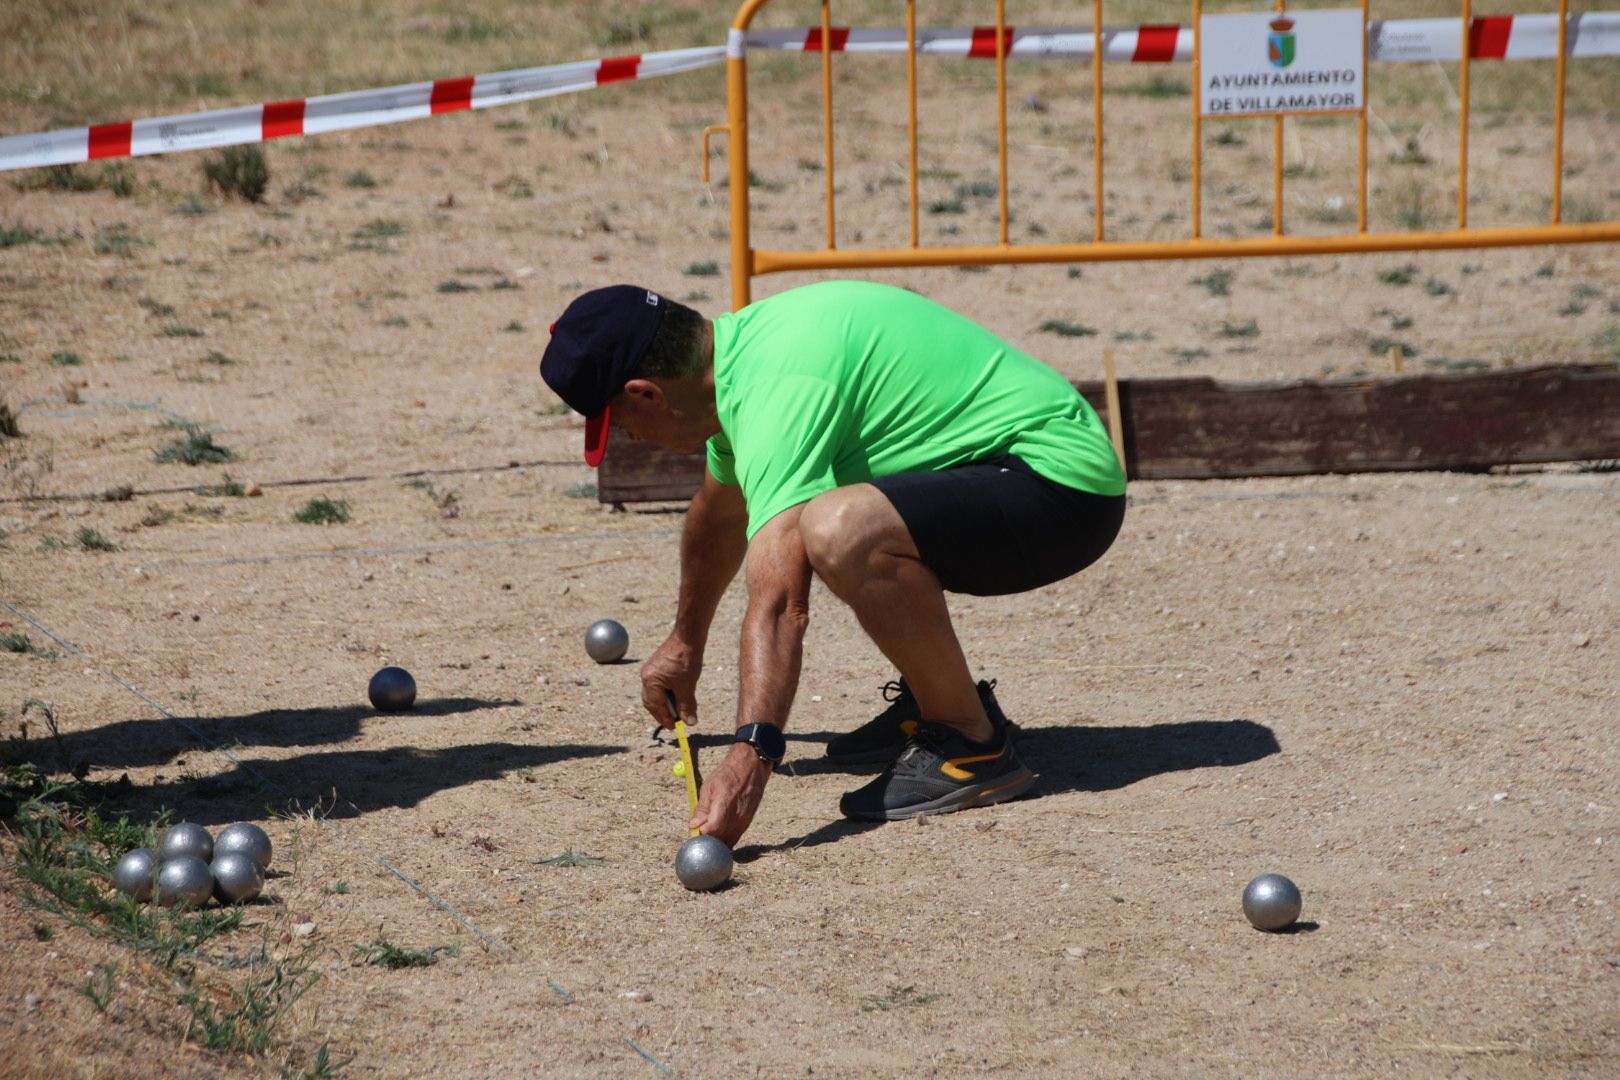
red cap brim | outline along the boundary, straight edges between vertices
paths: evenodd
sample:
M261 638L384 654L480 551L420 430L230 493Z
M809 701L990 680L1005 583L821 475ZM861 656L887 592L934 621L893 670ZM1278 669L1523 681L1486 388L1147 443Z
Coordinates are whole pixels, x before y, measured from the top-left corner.
M592 467L599 466L605 454L610 428L609 420L611 407L606 407L598 415L587 418L585 430L585 462Z

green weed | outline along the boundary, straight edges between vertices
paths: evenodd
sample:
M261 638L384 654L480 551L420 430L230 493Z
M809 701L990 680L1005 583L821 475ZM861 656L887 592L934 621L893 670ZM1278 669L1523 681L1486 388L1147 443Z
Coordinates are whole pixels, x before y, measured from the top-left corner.
M683 272L689 276L702 277L717 276L720 272L717 262L712 261L691 262Z
M216 350L210 350L202 357L200 362L213 365L222 366L232 366L238 362L228 355Z
M344 185L353 188L370 189L378 187L378 181L367 171L362 169L350 172L344 179Z
M50 363L55 366L63 366L74 367L81 366L84 362L83 358L79 353L68 351L59 351L53 353L50 359Z
M935 215L952 214L962 214L966 212L966 204L961 198L939 199L927 205L927 213Z
M109 540L97 530L87 525L79 529L76 535L77 542L83 550L91 551L114 552L122 550L121 546Z
M590 482L582 482L571 485L562 492L566 497L577 498L595 498L598 493L597 486Z
M1200 360L1208 358L1209 354L1208 350L1198 347L1184 348L1172 350L1172 355L1178 366L1189 366Z
M1191 92L1189 81L1156 74L1148 82L1128 85L1119 89L1119 93L1153 99L1163 99L1189 96Z
M436 291L442 294L456 294L477 291L478 286L451 279L438 284Z
M1406 264L1402 266L1381 272L1377 275L1377 280L1383 284L1394 286L1403 286L1409 284L1420 272L1418 267L1413 264Z
M1095 328L1079 323L1058 319L1051 319L1043 322L1039 328L1041 332L1050 333L1065 337L1086 337L1095 336L1098 332Z
M54 650L44 649L34 645L31 640L25 633L17 632L0 634L0 651L26 655L36 655L45 658L57 658L60 654Z
M1421 353L1408 343L1397 339L1383 336L1376 336L1369 341L1369 350L1373 355L1386 356L1395 348L1400 348L1404 357L1409 359L1418 357Z
M355 944L354 951L356 958L367 964L392 969L433 966L438 963L441 954L453 957L459 955L460 945L436 945L421 949L416 949L396 946L380 936L371 945Z
M867 995L861 1007L862 1012L889 1011L900 1008L919 1007L937 999L938 995L930 993L919 992L913 984L897 987L882 995Z
M202 486L195 489L195 493L201 496L218 497L243 497L247 493L244 485L233 479L229 473L225 473L222 481L219 485L207 486Z
M275 1029L293 1007L320 979L320 974L312 970L308 949L294 957L271 958L266 946L262 945L247 965L251 975L240 988L225 991L228 1007L218 1007L218 988L196 989L181 999L191 1007L195 1028L200 1028L202 1044L209 1049L258 1056L268 1049Z
M204 336L204 332L194 327L182 324L170 324L163 327L160 332L161 336L169 338L198 338Z
M1220 337L1231 338L1251 338L1259 336L1260 332L1257 320L1251 319L1240 324L1236 324L1223 320L1219 331Z
M270 181L269 167L263 151L258 145L250 145L225 147L219 154L203 159L202 170L210 185L226 196L239 198L252 203L262 202Z
M523 333L526 328L522 322L516 320L512 320L501 329L506 332L517 333Z
M407 231L407 226L398 221L383 219L374 219L353 232L352 236L356 239L375 239L396 237L405 235Z
M1205 288L1211 296L1230 296L1230 286L1235 277L1235 273L1230 269L1218 267L1211 270L1204 277L1190 279L1189 284L1199 285Z
M323 1080L334 1075L352 1061L352 1057L337 1061L332 1060L328 1043L323 1042L316 1052L311 1068L298 1074L298 1080Z
M115 989L115 981L116 965L108 963L98 966L103 976L98 983L94 977L79 988L79 992L88 998L95 1006L98 1012L105 1012Z
M98 254L109 254L127 258L132 256L137 247L150 246L150 242L137 234L130 225L123 223L115 223L96 230L94 242L94 251Z
M1442 296L1451 294L1453 290L1451 286L1438 278L1431 277L1426 280L1424 287L1427 294L1433 296Z
M231 449L215 444L212 434L197 427L187 424L182 425L185 435L168 446L155 451L158 463L179 463L191 465L226 463L237 459Z
M346 500L332 500L322 496L311 500L293 514L293 519L299 523L325 525L340 524L347 523L350 519L350 507Z

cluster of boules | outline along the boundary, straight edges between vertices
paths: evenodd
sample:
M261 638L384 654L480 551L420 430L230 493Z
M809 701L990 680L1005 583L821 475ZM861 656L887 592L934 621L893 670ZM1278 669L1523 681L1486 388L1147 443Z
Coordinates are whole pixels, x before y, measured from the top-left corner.
M212 897L222 904L239 904L255 898L262 892L272 852L271 840L261 827L250 823L231 824L215 838L201 824L180 822L166 829L156 849L138 847L122 855L112 871L112 883L116 890L139 901L154 901L163 907L204 907Z

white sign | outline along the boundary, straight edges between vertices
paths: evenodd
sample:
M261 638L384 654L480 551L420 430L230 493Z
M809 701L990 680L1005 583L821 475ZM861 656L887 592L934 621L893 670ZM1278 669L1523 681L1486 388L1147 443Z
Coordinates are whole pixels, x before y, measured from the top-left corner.
M1363 15L1359 8L1281 13L1251 13L1201 16L1198 29L1200 51L1201 107L1203 116L1229 116L1361 109L1364 103Z

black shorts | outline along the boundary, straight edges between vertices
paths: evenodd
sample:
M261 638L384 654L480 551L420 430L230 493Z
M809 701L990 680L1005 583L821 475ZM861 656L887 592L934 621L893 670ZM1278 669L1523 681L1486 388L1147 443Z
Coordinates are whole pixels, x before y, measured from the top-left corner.
M1008 455L941 471L896 474L871 481L894 506L909 529L924 564L934 571L947 591L976 595L1003 595L1027 591L1069 577L1099 559L1114 542L1122 523L1127 498L1083 492L1044 478L1017 456Z

